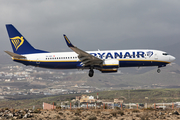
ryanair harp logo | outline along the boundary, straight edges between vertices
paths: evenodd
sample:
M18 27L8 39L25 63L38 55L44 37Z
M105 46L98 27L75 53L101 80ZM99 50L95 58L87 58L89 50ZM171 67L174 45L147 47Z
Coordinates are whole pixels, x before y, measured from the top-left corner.
M23 44L24 40L22 36L21 37L17 36L16 37L10 38L12 43L13 43L14 46L16 50L17 51L19 47Z
M148 51L147 54L148 57L149 55L149 59L153 54L153 51Z

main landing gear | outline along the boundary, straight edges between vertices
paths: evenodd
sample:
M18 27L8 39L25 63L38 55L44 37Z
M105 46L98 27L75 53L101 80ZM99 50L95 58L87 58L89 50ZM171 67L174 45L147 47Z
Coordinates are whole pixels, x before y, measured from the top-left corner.
M94 72L93 68L90 68L89 73L89 77L93 77L94 73Z

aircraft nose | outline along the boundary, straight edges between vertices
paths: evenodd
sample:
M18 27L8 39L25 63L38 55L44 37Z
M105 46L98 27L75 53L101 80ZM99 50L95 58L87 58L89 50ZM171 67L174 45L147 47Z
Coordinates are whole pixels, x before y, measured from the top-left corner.
M170 62L173 62L176 58L174 56L170 56L169 58Z

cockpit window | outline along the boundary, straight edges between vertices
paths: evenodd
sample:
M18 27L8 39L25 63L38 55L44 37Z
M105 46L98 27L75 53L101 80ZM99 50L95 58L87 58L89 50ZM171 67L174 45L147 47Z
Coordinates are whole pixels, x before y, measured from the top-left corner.
M168 53L161 53L164 55L168 55Z

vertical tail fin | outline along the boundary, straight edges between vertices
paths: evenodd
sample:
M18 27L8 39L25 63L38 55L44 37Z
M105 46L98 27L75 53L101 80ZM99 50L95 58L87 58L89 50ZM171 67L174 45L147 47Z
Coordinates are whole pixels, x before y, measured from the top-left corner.
M46 53L48 52L36 49L32 46L31 45L21 34L12 24L7 24L6 27L10 40L12 48L14 53L21 54L25 54L40 53Z

